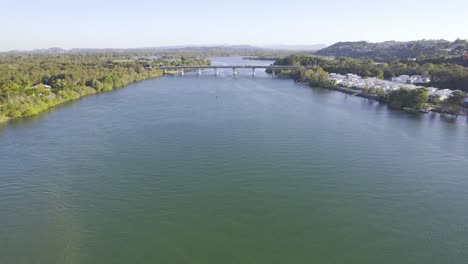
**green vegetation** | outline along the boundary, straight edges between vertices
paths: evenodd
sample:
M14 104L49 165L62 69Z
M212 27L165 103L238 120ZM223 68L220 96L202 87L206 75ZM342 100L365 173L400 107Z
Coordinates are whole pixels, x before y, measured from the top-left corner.
M371 59L377 61L384 62L393 60L413 58L419 60L431 59L435 58L453 56L458 57L462 56L468 49L468 41L459 39L453 42L442 40L424 40L404 42L389 41L378 43L370 43L365 41L353 42L340 42L316 52L317 55L325 56L346 57L361 59Z
M428 85L440 88L445 88L455 90L460 90L468 92L468 68L465 66L466 62L462 57L456 58L444 58L416 61L396 60L385 63L376 63L371 59L363 60L348 58L338 58L334 60L308 55L295 55L277 59L274 64L275 65L313 66L318 64L325 72L344 74L351 73L359 75L363 77L376 77L382 79L388 79L395 76L404 75L430 75L432 80ZM299 76L295 75L296 79Z
M403 109L405 108L416 109L424 107L428 101L429 97L429 93L425 88L413 89L401 88L398 90L392 91L388 96L387 100L390 106L394 108Z
M468 92L468 68L464 65L465 61L461 58L442 58L416 62L402 61L394 61L387 63L376 63L371 60L361 60L349 58L341 58L334 60L308 55L295 55L277 59L273 65L289 65L300 66L296 71L282 71L281 74L285 74L298 81L306 82L312 86L329 87L331 84L328 77L328 73L331 72L342 74L352 73L365 77L375 77L383 79L405 74L408 75L430 75L433 80L429 85L441 88L457 89ZM362 89L362 91L350 91L353 92L359 92L364 95L377 99L384 102L388 102L391 107L402 109L414 109L423 108L428 103L429 97L429 92L425 89L411 89L403 88L393 91L388 94L381 88L375 88L371 87ZM438 106L440 102L440 111L452 114L458 114L462 108L465 95L463 92L454 92L453 96L441 102L438 96L432 96L430 106ZM304 66L313 66L315 69L305 69Z
M74 100L86 95L111 90L115 88L124 86L132 82L162 76L162 71L152 68L160 64L171 65L207 65L209 61L183 57L179 59L142 59L129 54L92 54L28 54L0 55L0 122L14 118L34 115L48 108L67 101Z
M462 107L463 107L465 96L466 95L461 92L457 91L452 94L452 96L443 101L440 106L441 112L448 113L453 115L457 115L459 114Z
M314 69L306 69L303 67L298 67L300 68L296 71L291 71L290 69L290 74L294 79L298 80L305 81L311 86L315 86L315 87L319 86L324 87L331 85L330 81L329 80L329 74L322 69L321 67L317 67Z

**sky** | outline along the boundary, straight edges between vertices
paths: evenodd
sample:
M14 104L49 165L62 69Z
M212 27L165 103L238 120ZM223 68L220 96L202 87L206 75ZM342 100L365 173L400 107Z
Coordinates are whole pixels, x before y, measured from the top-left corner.
M457 38L468 39L468 0L386 0L347 0L284 0L280 1L246 0L223 1L219 0L126 0L0 0L0 51L17 50L27 50L52 47L71 48L128 48L185 45L243 44L256 45L295 45L330 44L341 41L356 41L365 40L375 42L390 40L404 41L422 39L442 39L453 40Z

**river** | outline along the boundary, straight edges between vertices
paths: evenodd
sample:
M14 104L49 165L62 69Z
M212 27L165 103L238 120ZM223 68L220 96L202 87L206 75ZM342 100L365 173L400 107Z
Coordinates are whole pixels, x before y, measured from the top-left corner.
M216 76L208 70L199 77L194 73L142 81L121 89L85 98L59 107L33 118L12 121L0 126L0 264L61 263L379 263L465 263L468 259L468 121L464 116L455 119L437 114L418 114L389 110L386 105L337 92L295 84L292 80L273 78L260 70L254 78L249 70L240 70L236 78L229 69ZM212 58L213 63L225 65L271 63L267 61L253 61L230 58Z

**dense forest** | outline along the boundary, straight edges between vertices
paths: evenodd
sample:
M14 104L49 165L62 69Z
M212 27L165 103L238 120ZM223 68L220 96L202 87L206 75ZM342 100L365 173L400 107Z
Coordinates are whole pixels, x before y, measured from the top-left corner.
M466 66L467 61L461 57L453 58L443 58L422 60L418 61L396 60L385 63L377 63L370 59L364 60L349 58L338 58L334 60L308 55L295 55L277 59L273 65L320 66L325 72L344 74L351 73L359 75L363 77L376 77L382 79L388 79L395 76L404 75L430 75L432 80L428 85L440 88L445 88L455 90L460 90L468 92L468 69Z
M388 41L379 43L372 43L364 41L356 42L339 42L321 50L316 52L315 54L323 56L346 57L361 59L371 59L375 61L384 62L394 60L405 60L409 58L420 60L431 59L442 57L449 57L453 56L458 57L463 55L468 48L468 41L458 39L453 42L442 40L424 40L405 42Z
M137 56L133 54L115 54L94 53L90 54L0 54L0 122L13 118L34 115L48 108L61 103L76 99L82 96L99 92L107 91L117 87L121 87L133 82L162 75L162 71L153 67L161 64L168 65L208 65L208 60L184 57L172 58L165 58L142 56Z

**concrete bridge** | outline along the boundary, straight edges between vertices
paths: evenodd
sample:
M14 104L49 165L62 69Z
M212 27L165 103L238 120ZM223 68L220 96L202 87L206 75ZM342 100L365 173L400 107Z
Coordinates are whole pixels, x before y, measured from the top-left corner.
M255 76L256 69L271 69L273 77L275 75L275 71L280 70L294 70L300 67L296 66L292 66L270 65L213 65L208 66L160 66L156 68L163 70L165 74L170 70L177 70L182 76L186 70L197 70L199 75L201 75L203 70L208 69L213 69L214 75L219 75L219 69L232 69L233 75L236 76L238 72L236 71L239 69L252 69L252 76ZM316 66L302 66L306 69L312 69L316 68Z

